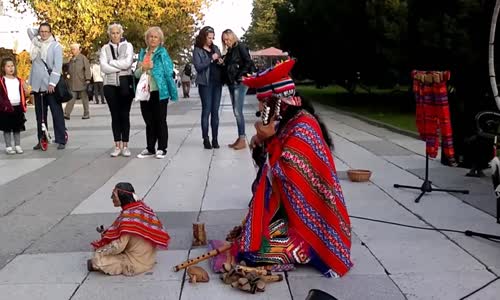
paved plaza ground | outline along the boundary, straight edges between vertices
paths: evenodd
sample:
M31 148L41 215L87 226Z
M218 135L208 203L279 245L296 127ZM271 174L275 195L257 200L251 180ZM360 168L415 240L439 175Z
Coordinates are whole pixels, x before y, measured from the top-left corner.
M138 159L134 157L145 147L145 128L138 104L134 103L131 114L131 158L111 158L112 138L108 108L104 105L91 105L91 120L81 120L82 107L77 105L67 126L71 137L65 150L56 150L52 144L47 152L30 150L37 139L33 108L27 112L28 127L21 140L26 154L10 156L5 154L2 141L0 160L0 299L48 299L52 300L83 299L288 299L303 300L311 288L323 289L341 300L354 299L459 299L500 275L500 244L455 233L419 230L352 218L353 232L352 257L355 267L341 279L326 279L313 269L305 267L286 273L284 282L268 284L266 292L252 295L225 286L214 273L209 283L189 284L183 271L176 273L171 270L174 265L205 252L206 248L192 248L192 222L205 222L209 239L223 239L228 231L242 220L251 195L250 186L256 174L249 150L234 151L225 146L236 138L237 132L229 97L225 88L221 105L220 150L206 150L202 147L200 123L201 103L194 90L190 99L182 99L168 108L169 140L167 159ZM494 195L489 178L469 178L463 176L468 170L442 166L437 160L430 163L431 180L438 186L448 188L470 188L469 196L435 192L427 195L417 204L413 201L418 191L395 189L393 183L421 186L425 163L423 142L364 122L322 106L315 106L331 132L335 145L334 155L350 215L433 228L467 229L500 235L500 225L495 223ZM86 261L91 255L90 242L98 238L95 226L111 224L119 210L113 207L110 198L112 189L119 181L130 181L136 190L159 215L172 238L169 250L159 252L158 263L152 271L136 277L108 276L87 272ZM347 180L346 171L351 168L371 169L374 173L369 183L354 183ZM255 97L248 95L245 110L248 136L252 136L257 103ZM468 299L500 299L500 279ZM200 265L208 268L206 261Z

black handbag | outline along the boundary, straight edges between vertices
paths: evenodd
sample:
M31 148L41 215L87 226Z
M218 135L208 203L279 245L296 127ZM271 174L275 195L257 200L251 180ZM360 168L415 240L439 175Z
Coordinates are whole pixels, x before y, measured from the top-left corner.
M120 95L123 97L131 97L134 89L133 76L131 75L125 75L123 76L119 76L119 87Z
M73 95L68 86L65 80L63 75L61 75L58 82L55 87L54 95L56 99L59 103L63 103L67 102L73 98ZM49 75L50 77L52 70L48 68L47 64L42 59L42 61L46 67L46 68Z

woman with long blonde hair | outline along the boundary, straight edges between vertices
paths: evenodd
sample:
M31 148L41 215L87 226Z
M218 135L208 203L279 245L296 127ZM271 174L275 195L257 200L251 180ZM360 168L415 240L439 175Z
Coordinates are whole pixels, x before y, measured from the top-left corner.
M244 121L243 109L246 93L248 89L242 82L242 77L252 72L253 62L250 55L248 47L244 43L240 42L235 33L230 29L225 29L222 34L223 51L227 51L224 61L227 83L233 108L233 112L236 119L238 134L236 141L228 146L236 150L242 149L246 147L245 120Z

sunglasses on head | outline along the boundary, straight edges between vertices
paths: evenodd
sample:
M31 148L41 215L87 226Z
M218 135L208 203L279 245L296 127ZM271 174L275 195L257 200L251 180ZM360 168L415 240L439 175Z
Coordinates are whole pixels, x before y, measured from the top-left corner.
M210 33L214 33L214 29L211 27L207 27L206 31Z

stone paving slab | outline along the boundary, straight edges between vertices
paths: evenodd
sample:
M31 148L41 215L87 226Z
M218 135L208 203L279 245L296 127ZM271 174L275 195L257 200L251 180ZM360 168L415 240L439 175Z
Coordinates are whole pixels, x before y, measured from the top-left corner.
M496 216L496 198L494 194L493 186L490 180L492 178L477 178L463 176L469 171L461 168L448 168L440 167L432 170L429 175L431 181L438 187L448 189L466 189L471 192L468 194L453 193L454 196L491 215ZM425 169L412 169L408 171L422 178L425 176Z
M425 217L426 221L439 228L445 228L461 230L463 231L467 229L475 231L486 232L493 234L500 234L500 226L496 226L495 220L492 216L461 201L455 197L446 193L438 192L434 192L424 196L420 203L411 207L412 212L418 215Z
M0 253L0 269L4 267L7 264L13 259L17 256L17 253Z
M12 211L15 207L43 192L63 179L69 177L85 167L88 167L89 163L96 160L95 152L87 150L79 150L58 151L62 155L51 163L47 164L36 172L33 172L21 177L16 180L0 186L0 194L5 195L15 195L15 197L7 197L0 202L0 216ZM115 163L109 162L110 167ZM114 162L118 164L119 162Z
M207 225L221 225L236 226L236 224L241 224L242 220L246 215L248 211L247 209L233 209L229 210L204 211L202 211L199 216L199 222L205 223ZM232 228L231 226L227 228Z
M186 250L191 248L193 237L193 232L191 227L188 228L186 227L182 228L175 228L167 229L168 232L171 238L170 242L169 243L169 250ZM208 231L207 234L208 236Z
M404 169L420 169L425 168L425 157L418 155L414 154L412 155L390 156L382 156L382 158ZM429 169L439 168L443 166L436 160L429 160Z
M65 216L70 212L84 199L88 197L105 182L110 178L126 163L118 160L110 160L106 153L93 159L89 159L87 165L83 166L70 175L53 183L42 190L35 196L16 208L13 212L16 214L36 216L41 214L47 216L53 215L58 216ZM107 199L102 200L109 200L109 193Z
M0 185L2 185L18 178L26 174L34 171L48 164L55 160L52 158L47 158L45 159L33 159L11 160L0 160L1 168Z
M335 132L337 134L341 135L347 139L351 141L361 142L364 141L382 141L380 138L370 134L363 131L358 130L350 126L348 126L344 124L338 124L333 128L332 128Z
M358 300L362 299L385 300L403 300L405 298L399 289L387 275L347 275L343 277L336 279L320 277L289 277L288 279L293 299L306 299L308 293L310 289L319 289L324 291L341 300Z
M392 184L397 183L410 185L421 184L421 180L412 174L411 174L374 154L363 147L353 143L340 136L333 134L335 141L335 150L334 155L338 156L343 161L352 168L359 169L368 169L372 171L371 181L384 189L387 188L394 189Z
M107 226L113 222L117 215L112 213L102 214L92 214L70 215L57 224L30 246L25 253L43 253L66 252L82 252L91 250L90 242L99 238L99 234L94 229L101 224ZM189 249L192 241L192 223L196 222L199 212L158 212L158 216L171 236L171 241L169 249ZM231 213L226 213L226 215L231 215Z
M202 200L205 190L212 155L213 151L203 151L198 141L197 130L194 130L186 139L178 153L159 178L157 184L153 186L147 196L150 201L152 208L158 211L200 211Z
M116 184L119 182L133 182L135 190L138 195L145 195L147 191L149 191L166 166L170 162L168 154L165 159L159 160L155 158L142 159L130 158L132 159L127 159L128 163L91 195L73 210L72 214L93 213L98 213L119 212L119 209L109 205L108 199L110 199L111 192Z
M402 206L398 205L387 193L376 185L370 182L362 183L352 182L345 180L341 180L341 184L347 204L348 211L351 216L358 216L403 223L411 225L421 226L424 225L416 216ZM370 221L369 223L358 222L362 226L371 226Z
M135 283L115 282L111 283L101 282L86 282L82 285L71 299L72 300L83 300L94 299L105 300L128 299L155 300L166 300L179 299L179 295L181 286L181 282L173 281L164 281L162 282L143 282Z
M136 276L129 277L120 275L116 276L111 276L103 274L99 272L90 272L85 282L88 283L99 283L106 284L115 283L136 284L146 282L183 281L184 272L173 272L172 267L188 259L188 250L168 250L166 251L157 251L157 263L152 270Z
M41 215L39 216L31 216L9 215L7 216L0 217L0 235L2 238L2 244L0 248L0 254L14 254L12 253L20 254L28 247L39 238L60 220L62 216L57 219L50 217Z
M417 154L421 155L425 158L425 152L426 146L425 142L421 140L408 137L400 136L396 138L390 138L389 141L406 149ZM440 151L435 159L439 161L441 154Z
M398 227L387 227L391 225L376 223L366 224L368 223L363 221L353 220L353 226L355 231L379 260L386 269L391 273L418 272L430 273L441 271L455 271L481 270L485 267L466 252L439 233L434 231L412 230L408 228ZM459 265L456 261L460 261Z
M383 140L378 141L360 141L356 143L365 148L375 155L380 156L395 156L410 155L413 153L406 149ZM343 136L344 138L349 139L349 136Z
M70 299L74 292L78 287L80 285L76 284L0 284L0 294L3 297L9 297L4 299L28 300L39 299L62 300L66 300Z
M362 241L354 234L351 241L352 244L351 249L351 259L353 263L353 268L349 271L347 276L358 275L386 275L386 274L383 268L373 255L369 251ZM322 278L323 276L319 271L311 266L303 265L298 265L295 270L286 273L289 278L304 277L318 277Z
M476 289L479 288L494 278L492 274L484 270L485 271L450 272L435 272L432 277L427 273L410 273L396 274L390 276L394 281L404 292L407 299L418 300L428 299L453 300L460 299ZM478 298L481 299L498 299L498 293L495 298Z
M246 150L240 151L235 151L229 148L224 148L214 153L213 160L210 169L210 174L206 191L203 203L202 210L215 210L238 209L246 208L251 198L251 187L256 171L251 161L250 153Z
M468 252L475 257L482 263L492 269L496 274L500 276L500 272L497 271L500 270L500 250L499 243L476 237L468 237L463 234L455 233L446 233L451 239L459 244L464 250ZM499 234L497 230L499 226L490 226L490 228L484 231L479 231L482 232L498 235Z
M198 264L198 266L202 267L209 273L210 279L210 283L203 283L193 284L189 283L187 277L185 277L185 282L183 287L181 299L263 299L278 299L283 300L288 299L292 300L287 284L285 280L280 282L267 284L265 292L253 295L233 288L229 285L225 285L219 278L219 275L212 272L209 267L207 260ZM206 252L206 248L200 248L191 251L189 255L190 258L196 257Z
M497 300L500 289L500 280L498 280L493 283L484 289L466 299L475 300Z
M0 271L0 283L5 284L80 284L87 275L86 261L89 257L89 253L81 252L76 252L72 253L44 254L33 254L19 255L2 269Z

